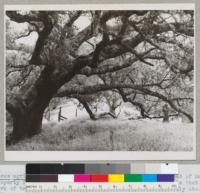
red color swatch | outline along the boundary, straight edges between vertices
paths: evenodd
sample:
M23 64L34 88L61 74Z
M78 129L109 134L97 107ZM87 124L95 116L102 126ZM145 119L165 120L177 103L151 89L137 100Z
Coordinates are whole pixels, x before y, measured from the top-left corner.
M105 175L102 174L98 175L91 175L91 182L108 182L108 175Z

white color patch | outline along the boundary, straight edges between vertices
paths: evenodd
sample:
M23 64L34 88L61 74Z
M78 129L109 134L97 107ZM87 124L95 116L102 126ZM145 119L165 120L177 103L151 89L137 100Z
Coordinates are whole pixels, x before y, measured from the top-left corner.
M161 164L161 174L178 174L178 164Z
M58 175L58 182L74 182L74 175Z

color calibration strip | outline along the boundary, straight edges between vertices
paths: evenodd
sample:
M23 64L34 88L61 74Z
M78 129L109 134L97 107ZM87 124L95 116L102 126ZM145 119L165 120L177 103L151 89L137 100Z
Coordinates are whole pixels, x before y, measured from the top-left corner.
M50 175L26 175L26 182L50 182L75 183L73 182L78 183L85 182L83 183L94 182L116 183L125 182L174 182L175 180L175 175L173 174L73 174L61 174L57 175L53 174L52 175L48 174Z
M30 175L33 174L130 174L178 174L178 165L176 164L123 164L66 164L51 163L45 164L39 164L35 163L33 164L27 164L26 167L26 174Z

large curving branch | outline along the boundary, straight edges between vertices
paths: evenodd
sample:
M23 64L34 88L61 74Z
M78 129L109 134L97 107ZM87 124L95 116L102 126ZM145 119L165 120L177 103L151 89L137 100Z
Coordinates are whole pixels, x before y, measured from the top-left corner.
M120 39L118 39L112 42L112 41L102 50L100 55L99 57L100 61L102 61L109 58L113 58L122 55L122 54L130 52L130 46L132 49L131 51L136 48L139 44L147 39L144 34L138 33L136 36L132 37L125 35ZM159 24L155 26L154 31L155 34L162 34L160 33L171 31L171 27L168 25ZM129 47L127 48L123 45L128 45ZM156 45L154 47L158 49ZM189 34L192 35L192 34L193 33ZM140 57L139 59L141 59ZM117 41L118 40L120 41Z
M131 66L136 62L138 61L138 57L132 56L124 60L118 61L117 64L113 64L113 62L106 62L106 65L100 66L96 68L92 68L88 66L87 66L80 71L79 73L83 75L89 76L94 75L99 75L104 74L110 72L115 72L120 70ZM148 54L155 49L150 49L144 52L139 54L140 59L141 58L146 57L144 58L148 58Z
M6 15L13 21L18 22L16 23L21 23L34 21L37 22L41 21L40 16L39 18L38 14L30 14L32 15L28 14L22 15L19 13L16 12L18 11L6 11Z
M193 118L190 114L183 110L179 108L173 103L173 99L171 99L167 97L162 94L151 90L140 85L126 84L100 84L98 85L92 86L78 87L74 87L66 89L63 91L58 92L55 96L56 97L64 97L72 94L77 95L85 95L92 94L103 91L115 89L119 90L120 89L124 88L131 89L142 92L143 94L151 96L158 98L167 103L176 111L183 114L192 122L193 122Z
M40 55L42 51L46 40L51 32L52 28L53 30L53 25L52 21L49 17L47 12L43 11L45 12L40 12L39 16L42 21L44 25L44 27L42 31L37 33L39 33L39 35L38 40L37 40L34 51L32 55L32 57L30 61L30 64L41 65L42 63L42 59L41 61Z
M32 24L32 22L42 22L44 26L42 30L37 30L39 36L36 43L35 48L32 54L32 56L29 62L31 64L37 65L41 65L43 64L41 59L40 56L40 55L42 51L46 40L51 32L53 25L52 21L49 16L51 14L47 11L41 11L24 15L21 14L16 11L6 11L6 15L13 21L17 22L18 23L28 22L28 23Z

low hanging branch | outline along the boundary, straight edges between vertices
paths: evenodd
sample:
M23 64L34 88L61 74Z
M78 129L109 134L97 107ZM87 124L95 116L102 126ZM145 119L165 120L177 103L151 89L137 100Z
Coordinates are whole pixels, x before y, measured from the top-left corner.
M163 101L167 102L175 111L184 114L192 123L193 121L193 117L188 113L182 109L178 108L173 102L173 99L169 99L169 98L160 93L156 92L144 87L144 85L123 84L114 84L108 85L104 84L100 84L98 85L93 86L89 86L74 88L69 88L63 91L58 92L55 96L56 97L64 97L72 94L83 95L93 94L98 92L115 89L127 88L142 92L143 93L146 95L152 96L160 99Z

